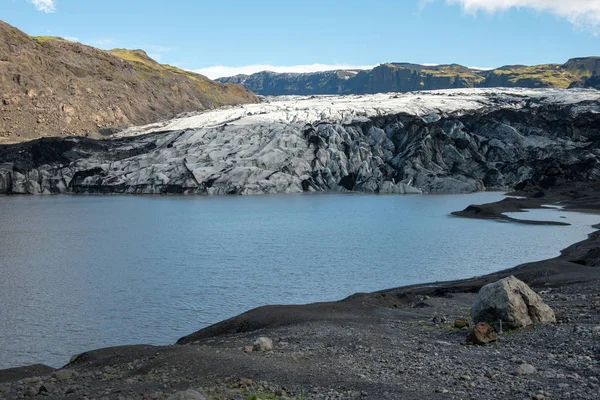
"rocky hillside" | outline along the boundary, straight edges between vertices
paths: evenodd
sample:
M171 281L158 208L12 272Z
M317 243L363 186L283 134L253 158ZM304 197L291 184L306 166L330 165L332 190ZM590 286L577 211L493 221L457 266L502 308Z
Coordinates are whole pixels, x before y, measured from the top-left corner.
M589 57L569 60L566 64L549 64L534 66L507 66L488 71L474 69L455 64L449 65L428 66L403 63L388 63L380 65L371 70L343 70L300 74L264 72L217 79L216 81L241 84L259 95L310 95L333 94L365 94L458 88L481 88L504 87L543 88L597 87L600 74L600 57Z
M594 90L463 89L403 94L305 98L294 98L216 110L121 132L109 141L81 138L47 139L0 147L0 194L101 193L178 193L212 195L314 192L319 191L356 191L376 193L468 192L490 189L506 189L525 181L550 182L558 176L574 181L600 180L600 93Z
M50 136L99 136L127 126L144 124L171 117L182 112L210 109L224 105L257 102L256 96L238 85L217 83L203 76L158 63L148 57L144 51L118 49L108 52L88 46L54 37L31 37L0 20L0 143L16 142Z

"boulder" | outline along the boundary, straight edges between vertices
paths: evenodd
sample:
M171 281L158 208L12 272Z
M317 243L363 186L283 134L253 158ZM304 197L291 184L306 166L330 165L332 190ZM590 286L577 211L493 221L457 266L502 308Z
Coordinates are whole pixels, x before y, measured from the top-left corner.
M467 344L482 345L497 341L497 335L495 331L489 324L485 323L478 323L469 333L467 339Z
M537 323L556 323L554 311L526 284L513 276L511 276L487 285L481 288L471 308L472 317L474 322L485 322L495 324L502 321L503 327L514 329Z
M168 397L167 400L206 400L205 396L204 396L200 393L197 391L191 389L187 389L189 390L177 392Z

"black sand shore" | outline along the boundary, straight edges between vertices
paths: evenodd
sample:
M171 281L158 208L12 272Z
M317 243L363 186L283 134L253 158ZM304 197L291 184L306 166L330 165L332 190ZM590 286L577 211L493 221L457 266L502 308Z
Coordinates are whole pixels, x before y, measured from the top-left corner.
M193 389L203 393L209 399L444 399L483 398L552 399L569 398L598 399L600 395L600 230L586 240L568 247L557 258L522 265L492 274L465 280L416 285L370 293L360 293L338 302L291 306L266 306L255 309L182 338L173 346L128 346L96 350L81 354L61 370L38 366L0 371L0 399L32 397L46 398L91 399L163 399L178 391ZM465 345L466 331L453 327L456 317L470 318L470 304L482 285L513 275L532 286L557 313L558 323L504 333L495 344L481 347ZM527 197L471 207L455 214L464 217L505 220L501 213L559 203L569 209L600 210L600 185L588 183L551 185L547 188L524 184L513 194ZM247 351L258 337L270 337L275 345L272 351ZM523 376L516 369L522 363L534 365L535 372Z

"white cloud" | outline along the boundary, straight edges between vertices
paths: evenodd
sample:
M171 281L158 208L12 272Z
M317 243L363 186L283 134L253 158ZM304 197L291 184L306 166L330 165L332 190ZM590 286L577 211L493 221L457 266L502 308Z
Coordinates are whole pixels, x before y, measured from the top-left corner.
M76 42L80 40L76 37L70 36L66 36L63 38L69 41Z
M34 5L37 10L47 13L52 13L54 12L56 8L54 0L27 0Z
M590 29L596 33L600 30L600 0L445 0L449 4L459 4L465 12L475 14L480 10L485 12L492 13L503 11L513 8L529 8L541 12L548 12L565 19L576 26L582 28Z
M242 74L251 74L263 71L267 71L283 73L287 72L292 73L304 73L326 71L342 69L371 69L375 67L375 65L357 65L335 64L318 64L287 66L276 66L265 64L256 64L236 67L220 66L216 66L205 68L192 70L192 71L206 76L212 79L223 77L227 77Z

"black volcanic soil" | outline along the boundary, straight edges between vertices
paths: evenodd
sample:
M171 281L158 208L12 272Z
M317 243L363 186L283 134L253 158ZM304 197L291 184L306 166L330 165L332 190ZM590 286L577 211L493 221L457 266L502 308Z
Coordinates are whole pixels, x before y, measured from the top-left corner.
M0 398L8 399L25 397L82 399L163 399L178 391L192 389L202 392L209 399L508 399L599 399L600 393L600 234L598 230L586 240L565 249L558 258L518 266L512 269L466 280L418 285L365 294L356 294L342 301L298 306L268 306L255 309L182 338L173 346L130 346L102 349L81 354L61 370L52 371L39 366L0 372ZM470 318L470 305L481 286L512 274L532 286L557 313L558 323L500 334L498 343L486 346L465 346L467 331L453 327L455 317ZM570 184L551 189L523 184L515 194L529 197L467 208L460 216L500 220L502 212L559 203L570 209L600 210L600 184ZM244 351L263 335L274 340L274 350L265 352ZM519 375L516 368L523 363L533 364L537 371L530 375Z

